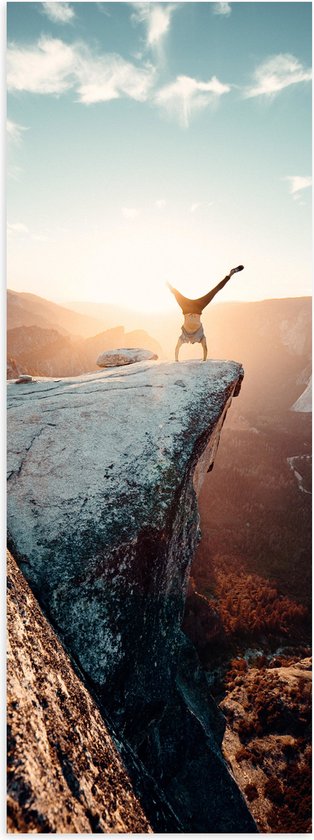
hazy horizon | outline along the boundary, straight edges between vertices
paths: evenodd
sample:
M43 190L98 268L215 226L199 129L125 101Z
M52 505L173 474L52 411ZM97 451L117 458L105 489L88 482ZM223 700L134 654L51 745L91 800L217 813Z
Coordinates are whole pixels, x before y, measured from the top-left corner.
M292 297L311 294L311 69L311 2L255 3L8 3L8 286L59 301L101 301L151 312L171 309L166 280L193 298L215 285L234 266L243 263L246 271L233 278L219 295L219 302Z
M142 316L147 312L150 316L163 312L165 313L180 312L180 309L171 296L170 297L169 306L158 309L150 310L139 309L128 304L122 304L114 302L110 302L104 299L93 300L90 298L74 299L51 297L48 298L38 292L33 292L28 289L16 289L12 285L6 288L8 292L12 291L18 294L29 294L37 296L57 305L69 308L73 305L79 305L84 304L92 305L109 306L113 308L127 309L134 313L139 312ZM235 299L229 298L226 300L219 300L219 293L216 298L211 302L210 307L211 308L220 304L237 304L254 303L279 300L284 300L304 298L308 298L312 299L312 294L300 294L276 296L265 298L266 297L247 299Z

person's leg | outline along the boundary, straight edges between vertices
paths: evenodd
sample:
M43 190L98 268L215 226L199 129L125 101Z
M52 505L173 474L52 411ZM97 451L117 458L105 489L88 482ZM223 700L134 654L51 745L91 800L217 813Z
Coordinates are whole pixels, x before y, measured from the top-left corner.
M212 289L208 293L202 297L197 299L193 302L201 311L208 305L215 296L226 284L230 279L233 274L244 269L242 265L232 269L226 277L221 281Z
M193 302L192 300L185 297L176 289L168 284L167 284L169 288L173 294L177 302L184 313L186 313L190 311L194 311L191 308Z
M229 274L212 289L205 295L195 300L193 303L203 310L211 301L214 297L226 284L229 280L232 274Z
M204 335L200 342L202 346L203 350L203 361L206 361L207 357L207 344L205 335Z
M179 361L178 357L179 355L179 351L181 347L184 342L182 341L181 337L179 337L175 350L175 361L177 362Z

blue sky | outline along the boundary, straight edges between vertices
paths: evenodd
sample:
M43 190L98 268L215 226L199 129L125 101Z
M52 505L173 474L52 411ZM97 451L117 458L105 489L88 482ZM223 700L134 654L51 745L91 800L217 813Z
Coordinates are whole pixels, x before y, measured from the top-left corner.
M310 294L311 200L311 3L240 3L8 3L8 286L19 291L29 291L54 300L89 300L115 302L148 309L168 307L169 293L164 286L166 279L193 297L202 294L241 261L247 269L223 290L218 300L249 300Z

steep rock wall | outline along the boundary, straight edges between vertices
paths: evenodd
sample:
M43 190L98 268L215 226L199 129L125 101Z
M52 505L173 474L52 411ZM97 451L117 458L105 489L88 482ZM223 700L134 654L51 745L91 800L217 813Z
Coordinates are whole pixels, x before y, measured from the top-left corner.
M152 831L140 805L134 794L131 783L98 709L88 692L74 672L70 661L49 624L42 613L12 556L8 552L7 563L8 599L7 604L8 652L7 687L8 753L8 832L13 833L116 833L148 833Z
M201 679L192 679L190 667L193 651L180 631L190 565L199 535L196 492L205 470L211 469L225 415L243 376L241 366L233 362L210 362L203 364L138 364L129 369L102 372L59 382L41 381L23 386L9 385L8 513L9 539L21 568L69 650L78 663L123 737L127 740L158 783L186 831L254 830L254 823L219 751L224 723Z

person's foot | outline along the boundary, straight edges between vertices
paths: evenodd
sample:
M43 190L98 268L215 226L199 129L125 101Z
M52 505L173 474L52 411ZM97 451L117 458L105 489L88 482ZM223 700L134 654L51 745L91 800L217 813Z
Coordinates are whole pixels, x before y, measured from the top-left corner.
M232 269L231 268L230 275L231 276L235 273L243 270L244 268L244 266L242 265L240 265L236 267Z

